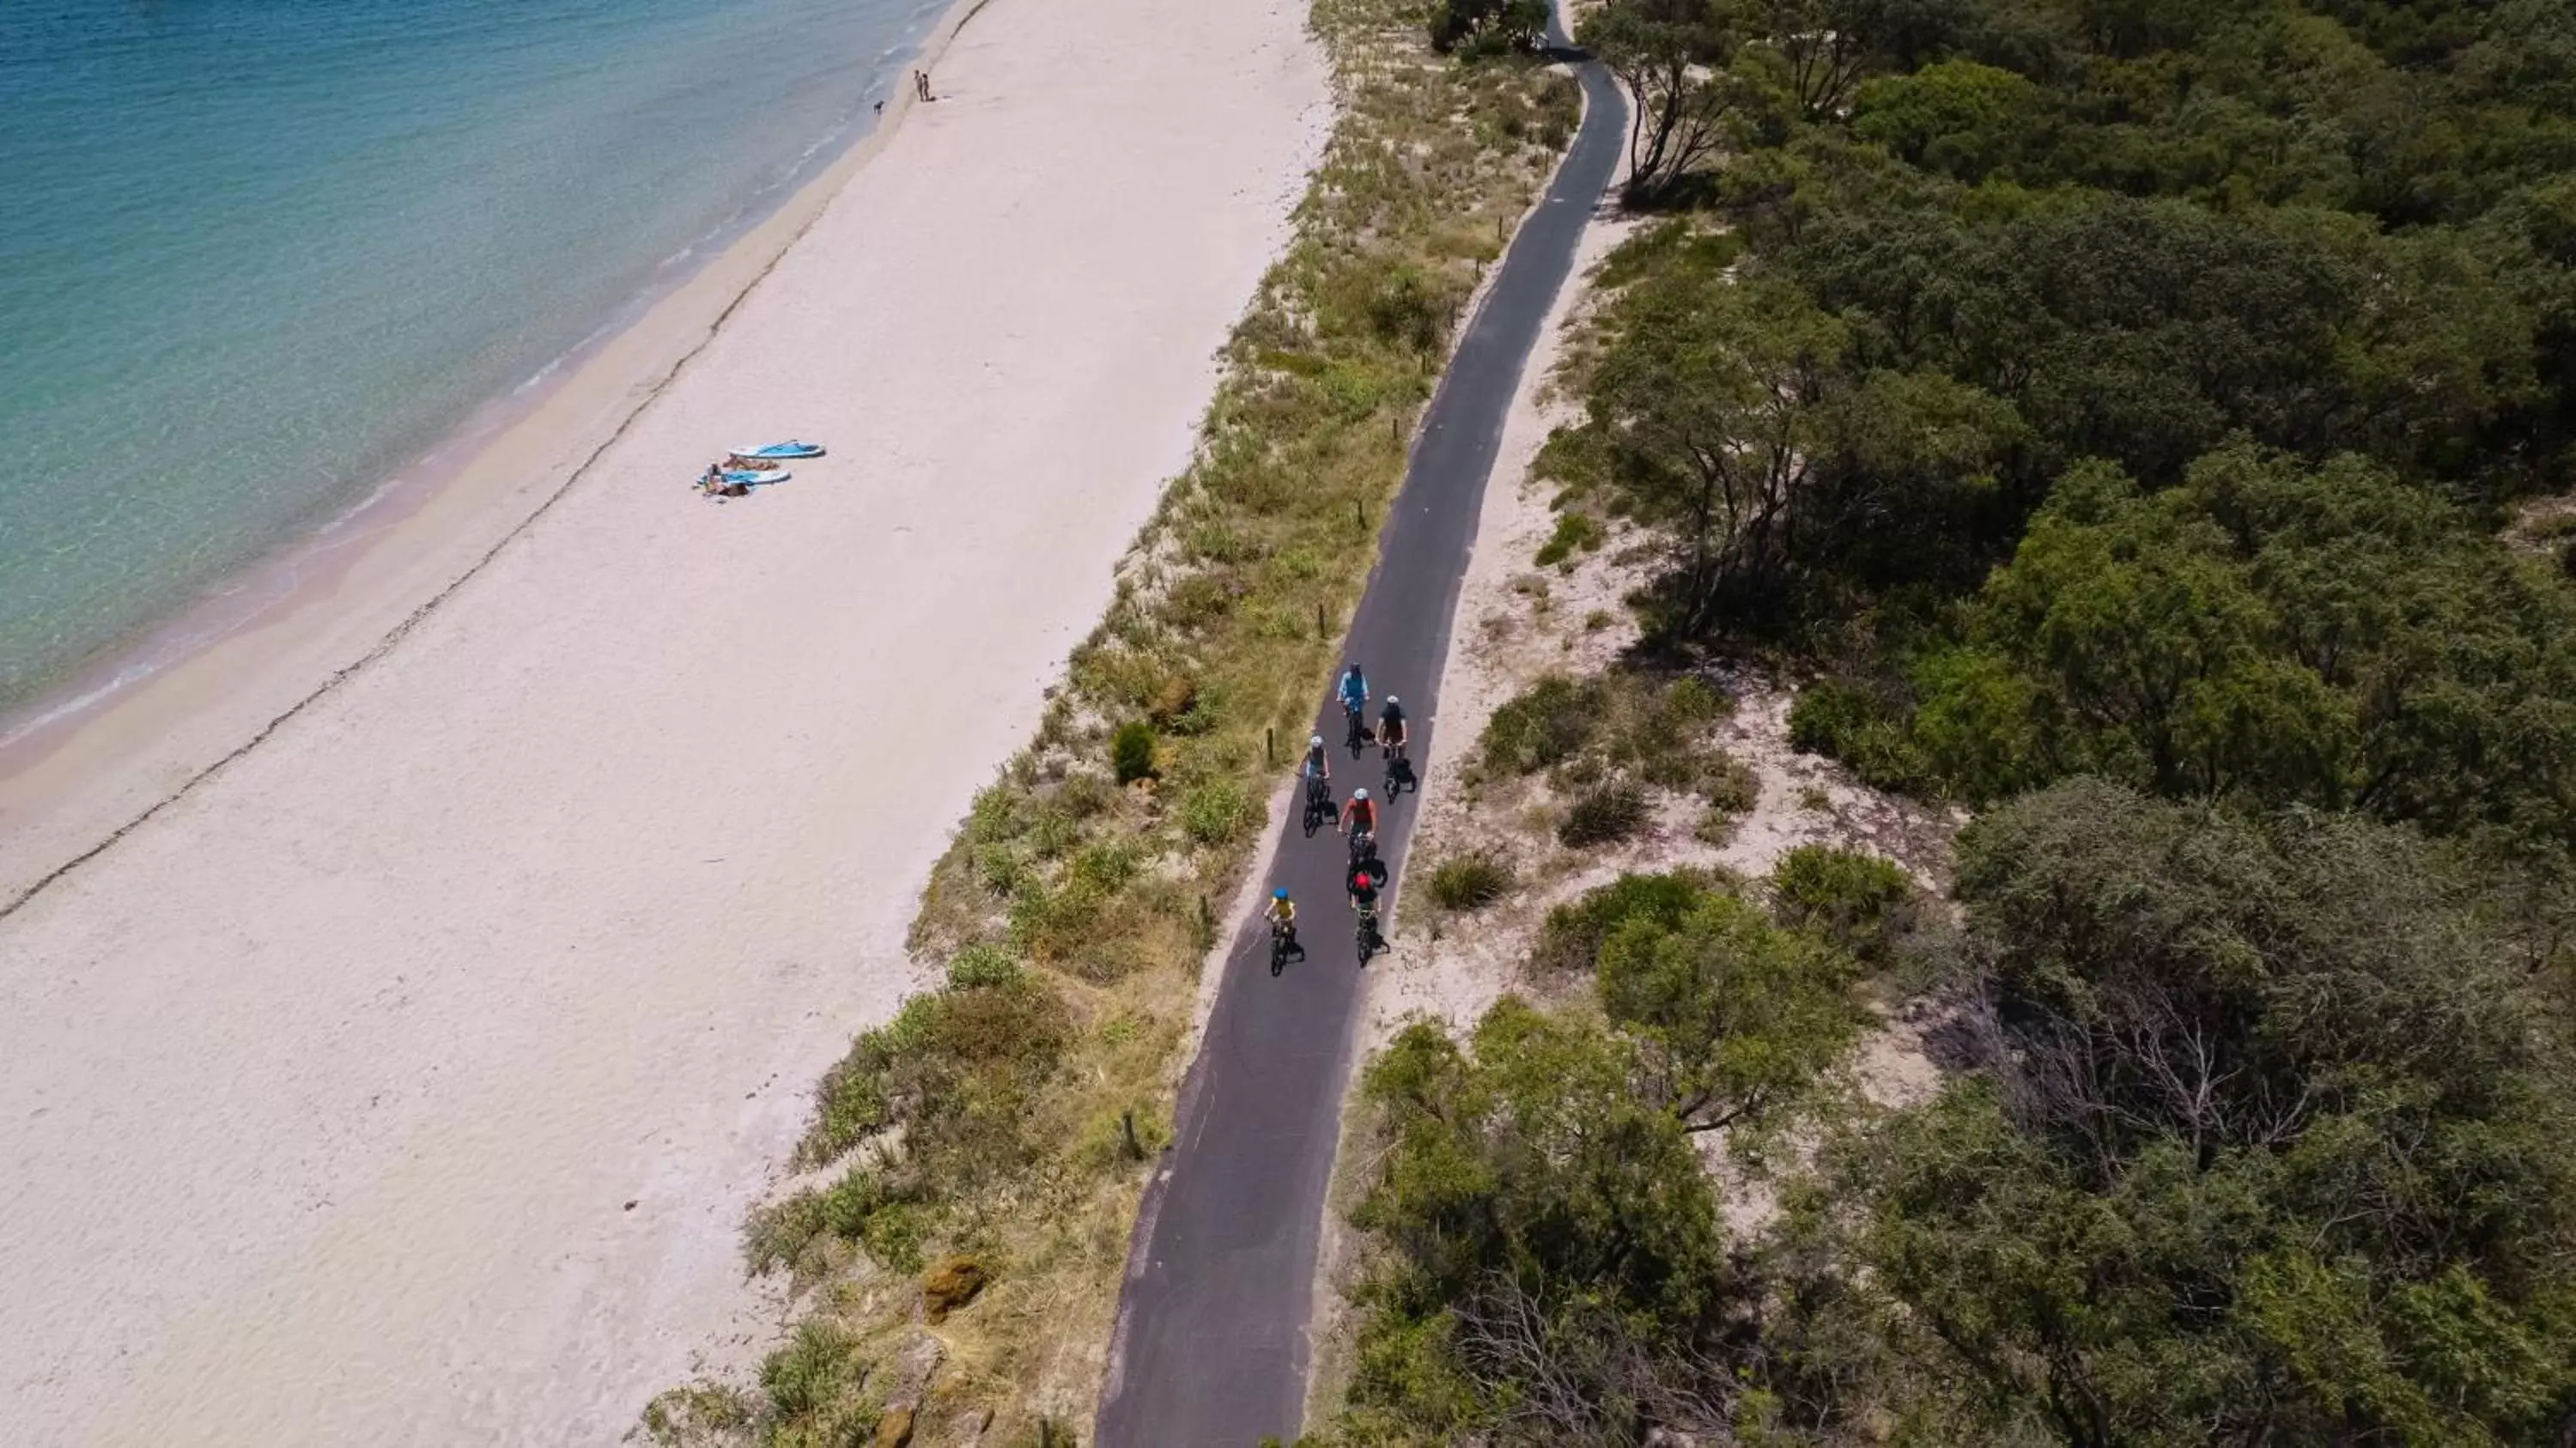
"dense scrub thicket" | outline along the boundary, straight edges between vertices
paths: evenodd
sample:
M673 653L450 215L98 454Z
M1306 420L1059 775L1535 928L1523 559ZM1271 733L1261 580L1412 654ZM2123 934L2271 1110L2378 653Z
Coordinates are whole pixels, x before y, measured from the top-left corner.
M1369 1245L1352 1379L1326 1440L1364 1444L2531 1445L2576 1444L2576 1066L2567 860L2576 843L2576 602L2564 562L2499 540L2511 511L2576 479L2576 5L2534 0L1607 0L1580 33L1639 96L1629 202L1666 213L1612 259L1577 424L1544 457L1575 509L1629 519L1664 560L1638 603L1655 653L1755 653L1813 670L1792 734L1879 785L1973 804L1949 910L1862 857L1800 852L1759 889L1692 875L1628 878L1551 918L1533 972L1591 976L1592 1006L1549 1013L1508 999L1463 1040L1417 1025L1369 1068L1362 1091L1382 1148L1356 1216ZM1873 1110L1839 1087L1866 1019L1852 989L1870 976L1940 984L1945 1084L1919 1104ZM1693 1139L1795 1135L1775 1214L1723 1213ZM1580 726L1532 704L1512 744L1531 769Z

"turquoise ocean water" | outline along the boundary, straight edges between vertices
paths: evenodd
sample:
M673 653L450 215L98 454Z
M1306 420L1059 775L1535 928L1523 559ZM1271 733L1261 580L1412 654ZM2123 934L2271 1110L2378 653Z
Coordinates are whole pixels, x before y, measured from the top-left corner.
M256 561L339 517L496 401L523 390L766 213L864 132L946 0L0 0L0 717L19 716Z

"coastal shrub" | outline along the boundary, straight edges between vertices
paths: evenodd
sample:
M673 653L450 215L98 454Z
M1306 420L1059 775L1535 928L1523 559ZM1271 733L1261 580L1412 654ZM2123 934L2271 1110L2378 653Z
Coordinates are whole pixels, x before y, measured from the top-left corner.
M1111 810L1121 801L1117 786L1109 779L1087 769L1077 769L1066 776L1054 789L1052 802L1066 817L1076 820L1087 820Z
M1214 563L1235 564L1251 561L1259 556L1259 547L1250 536L1222 519L1210 519L1193 526L1187 534L1189 552L1198 559Z
M1759 804L1761 788L1759 774L1740 760L1722 751L1712 751L1712 758L1704 762L1695 783L1695 791L1702 796L1712 814L1732 817L1749 813Z
M1704 807L1694 829L1695 837L1720 848L1731 842L1743 817L1755 810L1761 794L1760 776L1751 767L1721 750L1710 750L1708 757L1700 762L1692 788L1704 800Z
M924 1226L922 1206L907 1195L908 1188L874 1162L863 1162L819 1195L819 1227L861 1247L873 1261L893 1272L918 1271Z
M1133 720L1119 726L1112 736L1111 755L1114 774L1119 784L1126 785L1150 777L1155 773L1154 754L1155 743L1152 727L1144 720Z
M1536 553L1535 562L1541 566L1558 566L1570 571L1576 553L1597 550L1606 539L1606 531L1598 520L1581 511L1569 509L1560 514L1552 534Z
M1818 682L1801 691L1789 714L1789 741L1799 750L1835 759L1872 787L1902 793L1927 794L1933 787L1933 769L1913 740L1903 716L1876 688L1856 682L1830 679Z
M1402 265L1374 272L1366 307L1369 327L1383 341L1421 353L1438 348L1447 330L1449 303L1418 268Z
M1492 853L1476 852L1445 859L1430 872L1430 892L1435 903L1443 909L1462 912L1480 910L1500 900L1513 886L1513 874L1508 863Z
M1077 853L1066 876L1069 885L1086 886L1105 894L1116 892L1127 884L1137 869L1139 853L1133 841L1106 839L1089 844Z
M1023 973L1020 963L998 944L978 943L963 948L953 957L948 970L948 983L955 989L1010 986L1018 982Z
M809 1189L755 1208L747 1217L742 1245L746 1269L755 1276L781 1268L797 1268L814 1242L828 1231L822 1193Z
M864 1442L875 1430L880 1410L864 1393L872 1370L859 1337L829 1319L809 1319L797 1327L787 1344L768 1355L759 1369L759 1384L767 1399L770 1421L769 1442L777 1448L842 1448Z
M819 1094L818 1118L798 1152L806 1166L834 1160L877 1133L900 1126L904 1149L897 1173L949 1190L981 1172L997 1150L1006 1151L1037 1127L1039 1096L1071 1038L1071 1014L1052 986L1032 974L1006 985L926 992L912 998L889 1024L859 1036L849 1054L826 1075Z
M1550 674L1498 708L1479 741L1479 768L1507 776L1549 771L1558 789L1592 791L1614 775L1626 773L1657 787L1718 797L1736 789L1734 762L1709 740L1710 728L1733 710L1731 697L1697 677L1663 678L1625 668L1585 680Z
M878 1160L864 1160L827 1188L806 1190L753 1211L745 1232L745 1258L754 1275L785 1266L803 1275L813 1264L809 1255L817 1242L830 1237L854 1245L882 1267L899 1272L917 1271L930 1212L915 1196L916 1189Z
M1047 804L1036 809L1024 836L1033 855L1041 861L1056 861L1072 850L1082 837L1079 823L1069 811Z
M1012 950L1035 963L1059 964L1072 958L1093 934L1102 912L1115 900L1115 889L1068 869L1059 884L1051 887L1037 878L1024 881L1012 900L1007 920L1007 939Z
M1218 845L1233 837L1250 823L1254 812L1242 788L1228 779L1203 783L1192 789L1185 799L1182 812L1184 827L1191 838L1202 845Z
M1693 837L1713 847L1723 848L1733 843L1743 819L1743 812L1710 804L1702 810L1692 829Z
M1665 873L1627 874L1547 913L1532 964L1542 972L1588 971L1594 967L1602 940L1629 920L1641 918L1673 924L1709 896L1726 888L1722 877L1707 871L1687 869Z
M1572 801L1556 832L1559 842L1574 849L1618 842L1632 837L1644 827L1649 811L1643 791L1631 783L1616 781L1582 793Z
M1661 684L1616 674L1604 696L1608 718L1600 732L1601 752L1607 762L1633 770L1647 783L1678 792L1715 796L1726 790L1733 760L1709 739L1710 726L1731 709L1731 701L1698 679L1685 678Z
M1195 633L1208 627L1232 611L1239 594L1233 580L1215 571L1192 573L1174 585L1165 599L1165 613L1170 622L1185 633Z
M1486 768L1508 775L1526 775L1545 769L1573 755L1589 738L1597 718L1599 701L1597 688L1564 675L1548 675L1496 709L1480 738L1479 757Z
M1910 876L1894 862L1867 853L1809 844L1790 851L1777 863L1768 881L1774 911L1785 925L1813 933L1871 964L1884 965L1890 962L1897 939L1913 926L1917 907L1915 886Z
M996 842L975 846L974 857L975 876L986 892L995 897L1008 897L1016 891L1023 878L1022 863L1018 851L1010 845Z

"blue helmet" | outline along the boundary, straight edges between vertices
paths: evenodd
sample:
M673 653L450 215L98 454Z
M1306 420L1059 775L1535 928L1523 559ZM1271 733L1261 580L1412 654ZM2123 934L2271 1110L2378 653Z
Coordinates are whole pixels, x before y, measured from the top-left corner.
M1290 894L1285 887L1273 889L1273 898L1277 900L1286 900Z

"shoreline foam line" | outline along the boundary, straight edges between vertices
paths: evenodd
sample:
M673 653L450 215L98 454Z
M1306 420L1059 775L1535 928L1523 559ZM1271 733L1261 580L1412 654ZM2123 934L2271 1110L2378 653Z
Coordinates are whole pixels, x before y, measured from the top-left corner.
M847 175L832 167L807 185L832 190L737 290L691 345L664 368L626 407L613 428L531 509L440 588L408 612L357 658L335 668L237 745L196 770L86 848L40 874L0 905L0 922L10 918L53 885L79 870L266 742L279 729L386 655L564 499L720 334L723 328L828 211L831 202L873 154L859 158ZM967 25L993 0L959 0L922 42L915 57L918 68L932 68ZM889 143L916 103L908 89L900 89L883 122L852 142L852 150ZM790 194L780 210L795 207L802 195ZM639 315L627 330L643 324ZM102 697L101 712L112 705Z

